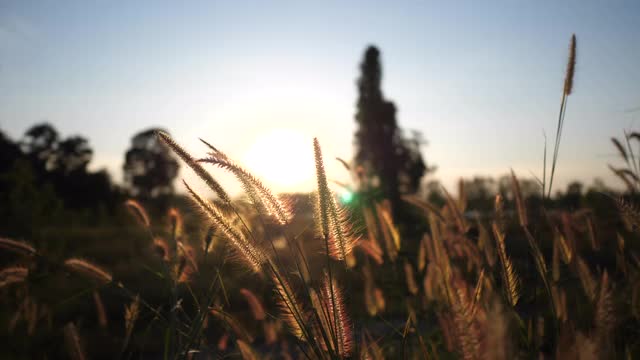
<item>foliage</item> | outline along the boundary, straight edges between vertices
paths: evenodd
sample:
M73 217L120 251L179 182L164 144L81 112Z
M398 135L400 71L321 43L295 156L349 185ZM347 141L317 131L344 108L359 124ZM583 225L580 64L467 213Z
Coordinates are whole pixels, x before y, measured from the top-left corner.
M139 202L126 202L139 224L138 248L133 255L104 254L98 244L92 257L86 251L71 255L83 247L57 254L0 238L3 249L14 253L15 262L2 272L20 315L12 331L36 342L36 334L58 334L66 339L65 353L93 357L106 350L96 340L111 342L115 357L161 356L175 358L239 355L248 358L267 356L323 358L344 358L348 356L442 358L458 355L464 358L563 357L577 354L586 346L598 357L615 357L640 351L633 330L638 323L635 294L640 271L633 239L637 228L624 229L622 219L640 220L633 211L622 211L618 218L596 218L583 206L572 212L531 207L516 176L510 176L509 202L495 201L495 211L482 219L465 216L462 209L469 209L463 186L455 198L445 192L442 206L413 198L410 203L422 210L431 230L418 242L418 252L406 252L414 239L399 236L386 205L361 203L340 220L341 205L328 188L319 144L315 143L318 168L318 194L315 198L317 232L304 232L305 215L295 211L282 222L265 208L288 207L246 170L238 173L254 191L248 207L237 201L210 201L192 191L192 198L203 210L201 214L173 209L166 214L163 226L156 226ZM52 295L44 289L40 277L48 278L58 293ZM75 281L65 285L53 279L73 277ZM78 304L58 314L61 303ZM356 232L345 228L361 221L363 225ZM617 244L610 244L610 232L618 232ZM23 309L39 309L35 318ZM218 151L218 158L234 163ZM104 327L100 336L92 326ZM47 329L49 320L57 325Z
M164 195L169 195L173 193L173 182L178 173L179 167L177 159L173 156L168 147L161 142L156 136L156 132L161 131L163 129L152 128L138 133L131 139L131 146L127 151L125 155L125 162L123 166L125 181L133 195L146 199L157 197Z
M361 74L357 83L359 93L355 118L358 126L355 136L356 150L355 161L358 165L362 165L369 176L376 177L384 198L390 199L395 214L400 206L400 193L414 193L419 189L423 175L429 170L421 155L420 148L423 142L419 134L414 132L413 137L406 138L399 127L396 118L396 108L394 104L384 98L381 88L382 72L380 61L380 52L376 47L371 46L366 49L363 60L360 66Z
M112 184L108 174L104 170L93 172L86 170L93 152L87 140L79 136L72 136L61 140L57 132L50 124L39 124L28 129L22 139L16 142L0 134L0 151L2 159L0 167L0 201L4 204L0 209L0 229L4 235L25 236L33 239L39 237L38 233L48 227L67 225L91 224L96 225L107 217L116 213L116 204L122 199L119 190Z
M71 141L79 151L62 151L54 128L41 126L27 133L21 149L1 136L0 143L13 156L0 181L9 192L1 200L8 204L7 219L34 227L31 243L0 236L0 301L6 311L0 312L1 336L10 340L0 351L5 358L152 358L177 359L243 357L336 359L347 358L462 358L466 359L557 358L632 358L640 356L640 262L637 160L631 144L640 137L625 133L627 148L613 141L628 168L611 168L629 187L622 196L598 183L584 194L581 184L573 183L553 200L531 180L518 179L514 172L497 180L479 178L462 180L455 195L433 182L426 196L402 196L399 200L422 216L410 224L427 232L401 232L389 201L376 193L377 186L363 166L342 162L353 175L353 184L340 184L353 194L340 202L329 186L320 142L313 140L318 190L313 196L279 196L217 148L203 141L209 153L201 160L189 154L165 132L144 133L136 145L141 152L149 146L153 155L132 152L130 167L147 165L144 159L166 156L160 163L178 171L176 160L161 151L174 152L209 188L216 198L211 199L185 183L189 199L174 198L173 207L165 212L132 199L122 203L132 216L128 223L88 229L69 226L62 231L45 229L46 217L69 216L59 179L83 178L86 166L60 165L55 154L69 154L69 164L84 164L86 142ZM209 170L214 167L233 174L243 187L245 197L232 200ZM154 194L170 191L170 180ZM565 95L570 94L572 85L565 80Z

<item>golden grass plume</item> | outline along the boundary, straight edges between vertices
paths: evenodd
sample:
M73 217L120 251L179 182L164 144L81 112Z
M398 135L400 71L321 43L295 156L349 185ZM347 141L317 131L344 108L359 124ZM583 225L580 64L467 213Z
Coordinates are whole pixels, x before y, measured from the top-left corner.
M11 284L20 283L24 282L27 278L29 274L28 268L20 266L12 266L0 270L0 288L11 285Z
M252 313L255 320L264 320L266 317L266 313L262 304L262 303L253 292L245 288L240 288L240 292L248 303Z
M502 267L502 275L506 294L510 304L514 307L517 303L520 295L519 290L520 285L518 276L516 274L511 261L506 252L504 227L500 225L499 220L496 220L493 224L493 230L497 245L498 253ZM496 213L500 214L502 211L502 201L499 195L496 198Z
M99 324L102 329L106 328L108 324L108 319L104 304L100 295L98 291L94 290L92 294L96 310L97 319Z
M128 199L130 200L125 201L125 205L130 212L131 212L141 225L147 228L150 228L150 222L149 217L145 209L140 203L132 199Z
M289 205L277 197L256 177L248 171L228 158L225 154L216 149L216 153L210 153L210 157L198 160L198 162L210 163L228 171L235 175L237 179L241 182L245 191L254 203L259 209L264 208L268 215L272 216L282 225L289 223L293 215Z
M13 240L8 238L0 237L0 248L11 252L23 255L35 255L36 251L34 247L29 244L25 242Z
M323 280L321 295L321 301L326 305L324 306L328 311L331 321L331 325L335 332L335 336L338 343L335 347L339 355L344 358L348 357L352 354L353 338L352 324L344 301L341 287L337 284L337 280L325 273ZM325 329L326 333L330 333L329 329Z
M231 200L229 196L220 184L213 177L210 173L206 171L202 165L197 162L194 158L172 139L167 133L159 131L156 135L179 156L196 174L199 177L217 194L220 199L226 203L230 203Z
M592 301L595 301L597 293L597 283L583 258L577 255L576 260L577 271L579 279L587 297Z
M236 343L239 349L243 360L256 360L260 359L260 358L257 354L251 347L248 343L240 339L239 338L236 342Z
M352 252L353 248L357 244L357 239L352 232L351 224L344 209L337 206L334 195L329 188L323 161L322 152L317 138L314 138L314 152L316 169L317 185L317 192L316 215L321 235L325 238L330 256L338 260L347 260L347 255Z
M419 289L415 280L414 272L413 267L409 262L405 260L404 265L405 280L406 282L408 291L413 295L417 294Z
M275 285L275 291L277 296L276 301L280 310L280 314L285 323L293 335L300 339L307 340L306 332L304 328L307 320L305 312L289 284L285 279L274 276L273 281Z
M96 281L104 284L112 282L113 278L111 274L98 266L86 260L78 258L71 258L64 261L64 266L71 271L79 274Z
M572 34L569 47L569 52L566 71L565 75L564 86L564 94L569 95L572 93L574 80L576 60L576 49L577 47L575 34Z
M268 260L265 254L256 244L251 242L245 237L243 233L235 228L214 204L207 201L190 188L187 183L183 181L190 195L195 202L208 217L213 224L219 229L232 244L239 254L245 261L248 266L256 273L261 273L263 264Z
M230 314L219 309L210 309L210 314L223 322L228 325L231 330L235 333L236 337L240 339L249 343L253 342L253 337L250 333L235 317Z
M84 349L78 332L76 326L72 323L67 323L64 327L63 331L65 344L70 359L75 360L85 360L87 357Z

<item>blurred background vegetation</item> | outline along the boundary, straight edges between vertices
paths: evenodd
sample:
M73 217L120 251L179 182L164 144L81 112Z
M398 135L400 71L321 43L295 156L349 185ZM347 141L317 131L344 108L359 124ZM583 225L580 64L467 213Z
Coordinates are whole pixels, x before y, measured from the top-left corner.
M153 326L153 313L146 312L138 322L147 326L137 329L126 351L121 342L127 335L125 308L132 298L115 286L104 288L56 269L56 264L71 256L90 260L112 272L114 278L139 294L151 308L162 307L171 293L160 276L161 260L154 253L154 239L126 208L125 201L135 199L148 212L154 237L172 238L172 211L180 213L183 242L198 249L199 272L208 276L195 277L179 292L186 315L195 306L186 294L205 291L215 276L225 285L215 302L224 303L244 324L251 321L250 309L239 290L248 287L272 308L272 288L232 262L226 263L226 248L184 194L176 190L176 179L181 162L156 136L159 126L133 133L130 146L123 156L124 180L117 182L105 171L87 170L94 154L89 140L80 135L61 135L51 123L33 125L21 138L11 139L0 132L0 236L29 242L50 260L37 264L26 288L1 288L0 336L7 341L0 349L3 358L65 358L62 327L70 322L75 323L92 358L136 357L159 358L165 345L162 332ZM366 48L360 68L356 114L355 153L354 160L341 160L352 175L353 183L339 185L342 205L351 210L357 230L365 235L369 227L364 209L386 204L403 243L396 254L384 254L387 261L371 270L386 300L383 313L373 316L365 304L366 272L343 273L349 299L351 316L358 329L367 329L367 337L392 340L385 351L388 357L398 356L399 342L405 338L397 333L405 324L408 305L417 292L405 284L406 263L417 268L423 236L431 228L422 211L402 199L411 196L443 209L450 199L432 175L437 169L423 158L424 137L420 134L399 127L396 104L386 99L381 88L382 67L377 47ZM556 250L554 243L557 229L570 239L573 233L590 234L603 251L586 250L579 243L570 246L584 249L584 258L591 268L608 269L614 281L625 278L617 268L615 244L620 237L635 238L634 229L624 226L616 199L637 200L634 177L614 167L620 177L632 183L626 191L612 189L599 180L589 187L576 181L545 199L539 179L522 177L518 183L532 224L543 254L550 260ZM464 218L479 223L493 220L496 195L504 199L509 229L517 228L516 203L512 176L505 171L505 176L460 179L458 195ZM288 230L300 238L309 239L305 249L315 270L323 265L312 256L323 251L314 233L313 205L309 194L288 194L295 216ZM507 240L509 253L525 284L537 281L527 242L521 232ZM439 321L434 312L426 312L417 332L425 332L433 347L444 347L445 337L434 329ZM223 342L229 331L221 326L210 326L205 333L219 357L227 351ZM637 348L637 318L620 324L627 333L618 340L622 349ZM553 354L554 339L530 344L529 354ZM529 299L520 303L518 310L524 314L536 312L542 301ZM20 264L13 255L0 252L0 263L5 266ZM482 227L474 225L464 235L476 242L481 236ZM575 213L588 214L588 225L567 220ZM575 277L564 280L567 293L580 286ZM271 352L266 338L259 338L254 347ZM590 310L576 302L576 321ZM369 257L357 252L357 262L369 264ZM442 358L456 354L455 348L446 350ZM364 330L358 330L358 335L364 338Z

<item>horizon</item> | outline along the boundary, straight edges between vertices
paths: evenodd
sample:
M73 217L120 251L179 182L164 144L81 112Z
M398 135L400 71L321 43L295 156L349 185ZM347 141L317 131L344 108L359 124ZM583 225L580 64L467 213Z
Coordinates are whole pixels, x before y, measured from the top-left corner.
M27 128L39 122L49 122L64 136L79 134L88 138L94 154L90 169L106 168L115 182L121 184L124 155L133 134L153 126L165 127L177 141L194 154L205 154L197 139L201 136L241 162L250 162L250 154L274 128L297 133L300 139L307 139L310 155L313 137L318 137L328 158L352 158L357 77L365 46L375 44L382 52L384 96L397 105L399 126L405 131L420 130L429 144L421 152L429 165L438 167L426 180L438 179L449 189L461 178L506 175L512 167L521 177L541 176L545 131L549 148L555 131L569 38L575 32L578 42L575 92L570 96L558 165L555 191L564 189L569 181L578 180L589 186L598 177L614 188L622 186L607 167L609 161L619 162L609 139L635 127L640 111L639 71L640 49L631 45L640 34L640 27L632 25L640 6L631 2L602 5L597 3L556 4L552 2L524 6L492 4L485 6L422 3L370 6L360 2L339 8L336 2L323 7L287 3L287 7L244 7L238 3L211 3L159 8L143 2L131 6L125 16L112 4L14 2L2 4L0 18L0 129L13 139L19 139ZM264 181L278 191L304 192L313 189L313 177L285 185ZM328 175L341 181L348 177L338 162L328 162ZM286 159L274 157L273 167L287 169ZM301 153L303 144L293 149L279 148L280 153ZM179 177L195 178L183 165ZM222 175L223 183L230 184L229 177ZM231 193L241 188L231 184Z

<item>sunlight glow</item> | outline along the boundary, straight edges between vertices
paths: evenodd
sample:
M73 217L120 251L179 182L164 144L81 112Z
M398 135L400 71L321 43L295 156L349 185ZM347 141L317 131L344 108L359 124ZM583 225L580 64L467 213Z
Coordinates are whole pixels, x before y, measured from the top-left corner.
M276 191L283 192L291 192L300 191L301 185L312 180L314 173L314 161L311 138L298 131L289 129L274 129L258 137L246 153L243 162L250 171L266 182L268 186L273 186Z

